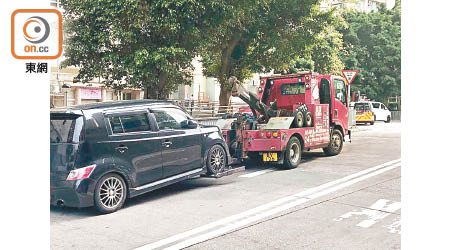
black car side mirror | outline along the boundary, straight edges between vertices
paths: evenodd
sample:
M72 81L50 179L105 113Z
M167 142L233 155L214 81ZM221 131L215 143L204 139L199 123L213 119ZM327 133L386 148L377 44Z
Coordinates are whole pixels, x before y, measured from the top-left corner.
M181 121L181 128L183 128L194 129L198 127L198 123L196 121L192 120L183 120L185 121Z
M192 120L188 120L188 128L193 129L198 127L198 123L196 121Z

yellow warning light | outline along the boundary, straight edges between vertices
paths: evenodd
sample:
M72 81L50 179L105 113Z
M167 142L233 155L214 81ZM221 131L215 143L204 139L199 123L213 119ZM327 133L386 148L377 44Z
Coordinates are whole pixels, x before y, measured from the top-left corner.
M278 137L278 133L277 132L273 132L272 136L273 134L273 137Z

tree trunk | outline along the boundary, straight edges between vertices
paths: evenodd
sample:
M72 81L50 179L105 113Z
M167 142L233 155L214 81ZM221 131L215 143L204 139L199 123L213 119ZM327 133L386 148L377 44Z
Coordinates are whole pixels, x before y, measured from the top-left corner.
M156 84L150 84L144 87L144 99L160 99L167 98L167 94L165 93L164 92L164 88L168 79L168 75L169 76L167 72L161 71L158 78L158 83Z
M240 38L238 33L235 33L232 38L229 42L227 47L222 50L221 61L221 66L220 73L218 79L220 83L221 87L220 91L219 102L220 106L228 106L230 101L231 93L231 87L228 83L228 77L230 77L231 65L231 55L233 51L239 42ZM219 108L219 113L226 113L226 108L224 107Z
M160 99L167 98L167 96L165 96L164 89L166 85L169 75L169 73L164 71L161 71L158 78L157 90L158 88L157 94L158 94L157 98Z
M221 106L219 109L219 113L222 114L227 112L227 108L223 106L228 106L230 101L231 93L231 89L224 87L221 84L219 99L219 105Z

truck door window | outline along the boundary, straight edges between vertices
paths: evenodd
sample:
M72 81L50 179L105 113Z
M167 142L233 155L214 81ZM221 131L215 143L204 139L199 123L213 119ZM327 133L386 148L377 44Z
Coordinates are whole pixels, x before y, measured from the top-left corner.
M345 106L346 104L346 86L344 82L344 81L336 79L335 78L334 82L335 98L342 102Z

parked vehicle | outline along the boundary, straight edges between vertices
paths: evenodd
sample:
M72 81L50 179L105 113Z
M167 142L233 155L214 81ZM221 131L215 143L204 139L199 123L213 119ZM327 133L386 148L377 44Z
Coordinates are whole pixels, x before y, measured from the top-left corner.
M392 120L391 119L392 116L390 111L383 103L379 102L371 101L372 102L368 102L372 105L372 110L374 113L374 119L375 121L379 120L384 121L387 123L388 123Z
M360 119L359 122L369 122L372 124L376 121L380 121L378 120L384 121L388 124L391 120L391 116L392 117L391 113L389 110L383 103L374 101L360 101L358 105ZM364 113L361 112L363 108L363 104L365 106L364 109ZM357 117L358 115L358 109L357 111ZM358 118L357 121L358 123Z
M251 158L259 161L283 164L284 168L290 169L295 168L300 164L302 152L314 149L322 148L326 155L337 155L342 151L345 135L351 135L348 124L348 88L342 76L329 75L307 72L302 72L297 74L283 75L275 75L261 78L257 94L253 94L245 89L236 78L229 78L232 86L232 95L239 97L248 104L251 114L243 113L234 121L230 119L230 123L220 122L223 126L221 127L233 158L244 160Z
M373 111L372 105L368 102L356 102L354 106L354 108L356 111L356 123L368 123L371 125L373 125L375 121L375 115Z
M118 102L89 104L72 107L62 112L50 112L50 146L51 204L59 206L80 207L95 206L97 210L103 213L113 212L121 208L126 199L199 175L218 177L232 173L228 166L231 162L229 151L218 126L201 126L181 108L168 102L160 101L143 100L139 101L122 101Z

